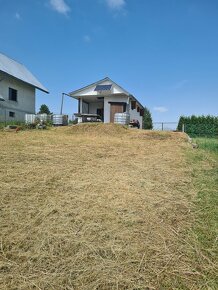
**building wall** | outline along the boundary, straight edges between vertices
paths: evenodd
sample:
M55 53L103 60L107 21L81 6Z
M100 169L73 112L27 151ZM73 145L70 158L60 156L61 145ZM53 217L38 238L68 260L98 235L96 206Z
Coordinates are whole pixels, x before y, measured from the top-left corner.
M88 114L89 112L89 107L88 103L84 102L81 100L82 107L82 111L80 112Z
M129 109L130 116L130 120L134 120L134 119L139 121L140 125L141 130L142 128L142 122L143 118L144 117L140 116L140 112L137 112L137 109L132 110L130 105L130 111Z
M138 120L140 124L140 128L142 128L142 116L140 116L140 112L137 112L137 109L132 110L131 107L131 105L129 103L129 97L124 95L125 96L120 96L104 97L104 123L109 123L110 121L110 102L123 102L127 103L127 112L129 112L130 116L130 120L134 120L132 119Z
M97 109L100 109L104 107L104 103L102 102L92 102L94 103L89 103L89 113L91 114L95 114L97 113Z
M105 96L104 99L104 123L110 123L110 108L111 106L109 102L123 102L127 103L128 106L129 101L129 97L124 95L122 96L108 96L110 97ZM128 107L127 105L127 109L128 111Z
M30 85L26 84L23 82L15 79L9 76L6 76L0 73L0 94L5 100L4 102L0 100L0 121L4 121L5 119L5 114L6 116L6 120L9 121L24 121L25 119L25 114L27 113L34 114L35 112L35 88ZM14 89L17 90L17 102L15 101L9 100L9 87ZM9 117L9 112L13 112L15 113L15 117Z

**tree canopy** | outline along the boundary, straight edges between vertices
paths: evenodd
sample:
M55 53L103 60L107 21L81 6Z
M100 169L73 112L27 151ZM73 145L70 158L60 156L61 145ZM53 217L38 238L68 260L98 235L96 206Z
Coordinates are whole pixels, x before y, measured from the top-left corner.
M51 114L51 113L47 105L46 104L42 104L40 108L38 113L41 114L49 114L47 115Z
M177 129L180 131L182 130L182 126L184 125L185 132L191 136L217 136L218 134L218 117L216 116L209 116L211 115L205 116L197 116L194 115L190 116L181 116L179 120Z
M146 107L144 107L143 123L143 129L151 129L153 128L152 117L150 112L148 108Z

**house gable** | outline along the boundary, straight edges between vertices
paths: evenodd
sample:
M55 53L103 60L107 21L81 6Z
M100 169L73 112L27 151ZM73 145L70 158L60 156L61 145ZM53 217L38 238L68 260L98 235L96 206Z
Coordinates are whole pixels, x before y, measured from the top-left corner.
M75 91L69 93L70 96L75 98L85 96L95 96L101 94L124 94L128 96L131 94L129 93L113 81L110 78L106 77L106 78L87 86ZM100 91L96 89L97 86L101 86L109 86L111 85L110 91L104 90Z

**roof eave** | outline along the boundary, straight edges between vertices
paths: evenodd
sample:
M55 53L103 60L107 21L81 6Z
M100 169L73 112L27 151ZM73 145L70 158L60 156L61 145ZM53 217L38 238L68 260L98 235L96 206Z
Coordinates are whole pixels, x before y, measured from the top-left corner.
M33 86L34 87L39 90L48 94L49 94L49 91L47 89L43 89L39 87Z
M46 88L42 86L42 87L37 86L31 83L27 82L12 75L4 71L0 70L0 72L11 77L15 79L31 86L37 89L49 94L49 92Z
M103 78L103 79L88 85L79 89L68 93L72 98L73 96L71 95L74 95L82 91L83 90L88 88L101 82L108 80L111 80L107 77L105 78Z
M144 109L144 106L132 95L129 96L134 99L139 105L140 106L142 106L140 107Z

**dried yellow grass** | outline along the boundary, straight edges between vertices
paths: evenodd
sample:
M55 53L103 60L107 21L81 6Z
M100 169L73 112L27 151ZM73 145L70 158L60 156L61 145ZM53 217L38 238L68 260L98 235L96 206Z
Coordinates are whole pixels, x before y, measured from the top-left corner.
M186 240L186 232L193 222L191 200L195 193L192 187L190 174L191 170L185 162L184 151L189 146L185 135L178 133L161 133L127 129L121 126L97 124L85 125L62 128L56 128L46 131L26 131L15 133L0 132L1 161L0 172L1 209L0 214L0 289L40 289L47 290L73 289L96 290L123 289L198 289L201 272L193 269L193 263L190 254L192 247Z

